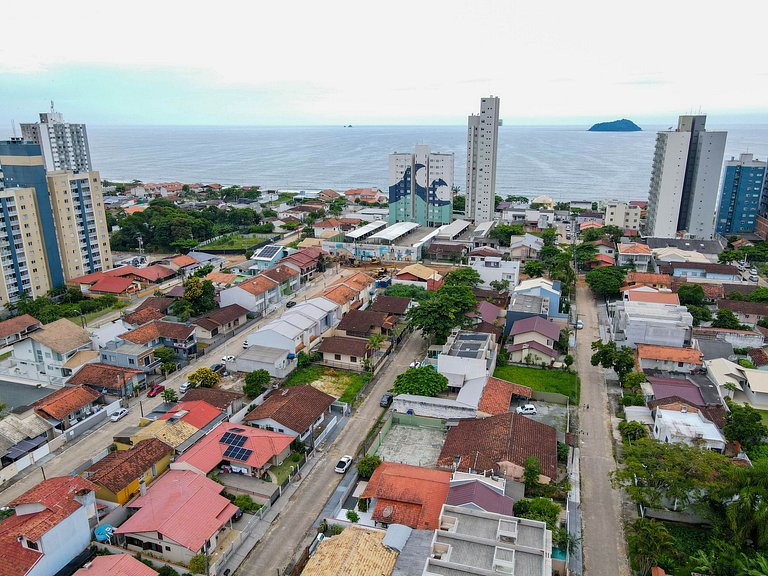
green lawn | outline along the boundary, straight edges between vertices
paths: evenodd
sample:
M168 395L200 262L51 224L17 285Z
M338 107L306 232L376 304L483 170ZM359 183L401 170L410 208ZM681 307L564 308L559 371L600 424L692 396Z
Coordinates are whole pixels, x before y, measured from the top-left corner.
M258 237L249 237L239 234L232 234L201 247L204 249L244 249L249 248L259 243L263 239Z
M508 365L510 366L497 367L494 373L495 377L529 387L536 391L559 393L570 397L572 403L577 403L579 394L579 383L576 375L558 370L545 370L533 368Z
M756 411L760 413L762 419L763 425L764 423L767 427L768 425L768 410L758 410Z
M87 313L84 315L86 324L90 324L91 322L116 310L120 310L126 306L126 303L121 302L116 305L112 307L105 309ZM78 326L82 326L81 316L76 316L66 318Z
M282 385L286 387L309 384L313 384L319 389L337 398L341 401L349 403L353 401L358 393L369 380L371 375L364 373L358 373L339 370L319 365L312 365L296 370Z
M281 484L287 479L292 468L298 467L298 461L293 460L292 456L296 453L292 453L283 463L278 466L273 466L268 470L277 477L277 484Z

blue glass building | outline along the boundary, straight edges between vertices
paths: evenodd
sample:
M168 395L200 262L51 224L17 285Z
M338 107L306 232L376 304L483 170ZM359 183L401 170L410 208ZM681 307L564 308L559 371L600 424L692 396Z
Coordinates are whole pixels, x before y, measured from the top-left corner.
M740 154L739 160L733 158L725 163L725 169L720 197L716 226L716 232L724 237L732 234L753 233L755 229L755 224L760 208L761 196L766 175L766 163L753 159L753 154Z

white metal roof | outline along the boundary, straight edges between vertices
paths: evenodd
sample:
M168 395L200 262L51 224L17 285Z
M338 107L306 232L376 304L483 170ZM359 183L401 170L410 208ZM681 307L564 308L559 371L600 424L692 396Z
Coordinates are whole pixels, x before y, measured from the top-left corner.
M371 222L355 230L345 233L345 236L354 240L372 232L374 232L383 228L386 226L386 222L378 220L378 221Z
M472 235L474 237L484 237L488 234L495 224L494 220L478 224L474 231Z
M303 330L292 324L278 320L276 320L265 325L256 332L263 332L261 331L271 330L287 337L293 339L301 334Z
M378 240L393 241L421 226L417 223L413 222L398 222L375 234L370 237L371 240Z
M279 321L289 323L303 330L307 330L316 324L315 320L303 314L299 313L293 313L293 310L292 313L282 315Z
M462 233L470 226L470 222L459 219L441 227L437 235L437 238L444 239L453 239Z

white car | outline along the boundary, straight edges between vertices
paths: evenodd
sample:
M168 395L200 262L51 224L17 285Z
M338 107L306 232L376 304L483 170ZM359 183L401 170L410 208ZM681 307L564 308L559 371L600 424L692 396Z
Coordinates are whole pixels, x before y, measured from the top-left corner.
M583 329L584 327L584 322L581 320L577 320L576 325L576 329L579 330Z
M421 367L421 362L419 361L413 361L409 366L409 368L416 368Z
M112 422L116 422L126 416L129 412L130 411L126 408L120 408L111 414L110 419Z
M522 406L518 406L515 413L523 415L537 415L537 410L535 406L531 404L527 404Z
M337 464L334 470L337 473L344 474L348 470L352 463L353 457L348 455L343 455Z
M222 362L225 363L230 362L234 362L235 360L235 356L231 355L226 356L222 357Z
M180 385L179 389L179 393L181 394L185 394L192 386L192 384L188 381L187 381Z
M242 347L245 349L247 349L249 346L248 342L246 339L243 343Z
M759 271L755 268L753 268L750 270L750 274L753 275L757 275Z
M756 275L750 275L749 277L749 281L754 282L759 282L759 277Z

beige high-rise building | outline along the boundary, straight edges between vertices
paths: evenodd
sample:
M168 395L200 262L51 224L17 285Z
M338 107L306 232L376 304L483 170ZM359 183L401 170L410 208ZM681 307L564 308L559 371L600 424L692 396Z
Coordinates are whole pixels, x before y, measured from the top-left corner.
M605 214L605 219L604 223L606 226L611 225L624 229L639 230L641 207L623 202L613 201L606 203Z
M2 276L0 283L0 307L18 301L24 292L33 299L44 295L51 289L49 278L45 249L37 207L35 188L3 188L0 183L0 269Z
M495 212L495 189L498 137L500 98L491 96L481 99L481 110L479 115L470 115L468 118L465 217L477 224L493 220Z
M112 258L106 221L100 176L98 172L74 172L66 170L50 171L47 175L48 186L64 276L66 280L94 272L112 268Z

